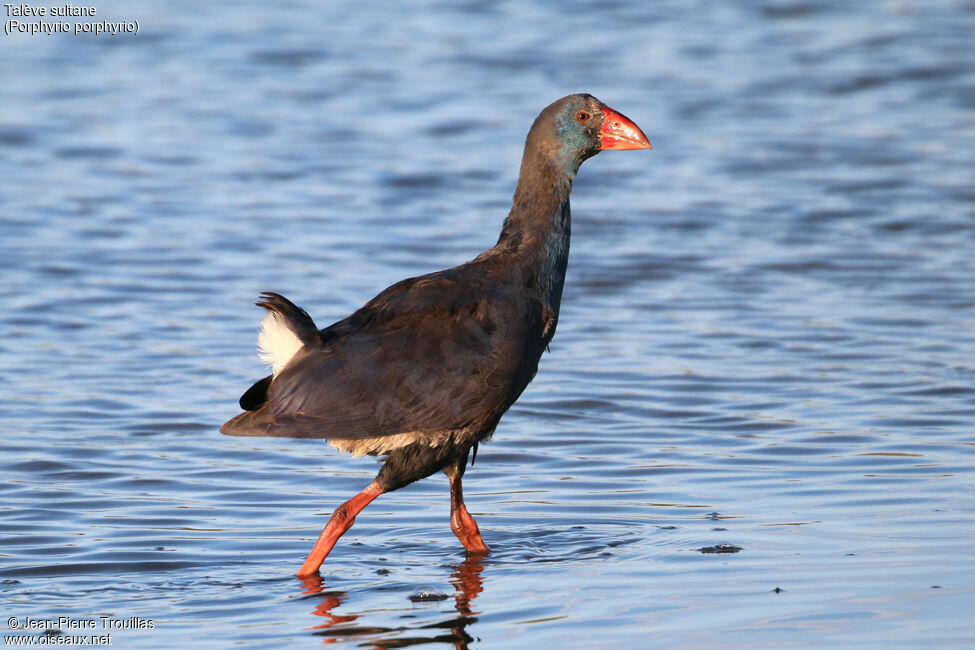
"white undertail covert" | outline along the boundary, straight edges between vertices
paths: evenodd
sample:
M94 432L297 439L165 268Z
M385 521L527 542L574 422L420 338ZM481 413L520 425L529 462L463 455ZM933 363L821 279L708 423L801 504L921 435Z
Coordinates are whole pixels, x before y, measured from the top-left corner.
M275 312L269 311L261 325L261 330L258 337L258 356L266 363L272 366L272 374L276 375L286 366L288 362L303 345L296 335L287 326L282 318Z

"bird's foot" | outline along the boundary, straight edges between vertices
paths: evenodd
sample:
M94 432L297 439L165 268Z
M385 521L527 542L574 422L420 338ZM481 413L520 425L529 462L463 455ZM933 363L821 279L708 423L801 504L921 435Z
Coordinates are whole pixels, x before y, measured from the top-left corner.
M315 545L296 575L300 578L305 578L317 574L321 565L341 536L351 528L359 512L383 491L375 481L363 491L337 508L319 537Z
M470 554L482 555L490 553L490 549L479 535L465 539L466 538L460 538L461 542Z
M455 534L469 553L480 554L487 554L490 550L483 540L477 524L462 503L455 511L451 519L451 528Z

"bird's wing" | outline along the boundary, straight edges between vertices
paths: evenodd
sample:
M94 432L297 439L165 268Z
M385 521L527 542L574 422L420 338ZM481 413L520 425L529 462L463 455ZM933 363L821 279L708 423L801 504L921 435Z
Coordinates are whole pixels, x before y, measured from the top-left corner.
M543 304L528 292L504 289L505 285L480 274L477 268L461 267L395 284L351 316L322 331L322 345L303 347L267 387L267 401L261 408L241 414L223 426L224 434L344 439L367 438L414 432L435 432L479 427L497 420L534 376L538 356L525 349L526 345L541 345L544 323Z

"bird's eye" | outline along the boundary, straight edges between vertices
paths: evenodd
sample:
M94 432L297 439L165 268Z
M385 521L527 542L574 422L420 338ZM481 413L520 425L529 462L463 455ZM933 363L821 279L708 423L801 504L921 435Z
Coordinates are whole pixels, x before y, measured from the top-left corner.
M591 117L589 113L584 111L580 111L581 112L578 112L576 118L577 116L578 121L583 122L587 121L590 117Z

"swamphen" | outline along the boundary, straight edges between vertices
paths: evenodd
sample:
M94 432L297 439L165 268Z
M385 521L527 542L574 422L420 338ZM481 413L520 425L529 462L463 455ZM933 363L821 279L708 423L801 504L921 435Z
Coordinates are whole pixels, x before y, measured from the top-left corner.
M258 341L262 358L272 364L272 374L253 385L239 400L244 412L222 425L222 434L326 439L336 448L356 454L384 455L387 459L373 482L335 511L297 575L315 574L339 537L351 527L357 514L376 497L443 470L451 482L451 529L470 553L489 551L463 501L461 481L469 454L494 433L497 423L534 377L540 357L556 331L568 257L570 234L569 194L580 163L605 149L650 149L650 142L634 123L589 94L573 94L554 102L540 113L528 134L513 204L496 245L464 265L395 283L350 316L319 331L307 313L279 294L264 293L258 305L268 310Z

